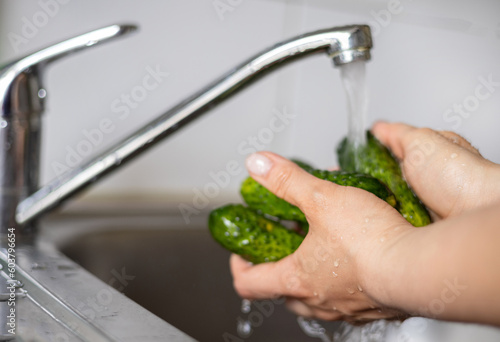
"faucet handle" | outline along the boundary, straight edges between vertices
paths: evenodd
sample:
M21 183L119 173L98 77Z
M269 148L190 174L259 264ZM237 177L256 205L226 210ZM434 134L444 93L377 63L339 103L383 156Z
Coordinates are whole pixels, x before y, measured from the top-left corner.
M33 53L8 64L0 69L0 238L5 232L6 227L16 227L25 232L34 231L37 225L32 222L26 225L17 225L15 218L15 211L18 203L32 193L38 188L41 129L41 122L40 117L44 109L44 100L46 96L46 92L42 85L41 75L46 65L72 53L121 36L133 31L137 28L132 25L110 25L63 41Z
M92 31L60 42L21 58L4 66L0 71L0 105L2 117L9 116L19 108L23 112L41 111L43 109L39 101L45 96L45 92L39 93L42 89L38 82L33 82L29 76L31 73L37 79L41 68L47 64L73 53L113 39L132 32L138 28L134 25L126 24L116 24ZM20 94L23 99L23 103L18 103ZM26 101L26 97L22 95L27 95L31 100Z

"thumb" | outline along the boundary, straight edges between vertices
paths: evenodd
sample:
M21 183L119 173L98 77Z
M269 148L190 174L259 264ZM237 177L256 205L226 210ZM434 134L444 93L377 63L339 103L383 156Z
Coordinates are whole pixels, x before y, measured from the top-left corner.
M417 130L417 128L403 123L389 123L380 121L373 124L372 131L376 138L383 144L388 147L397 158L401 160L404 158L407 147L408 149L407 139L405 139Z
M327 182L313 176L294 163L280 156L270 152L260 152L250 155L246 160L246 165L251 177L277 196L297 206L306 214L319 205L323 207L328 203L325 190L329 188L329 196L333 196L331 191L337 188L335 184Z
M276 262L264 263L256 265L252 265L239 256L234 254L230 257L230 266L235 290L242 298L251 299L259 299L276 298L282 296L296 296L302 292L301 281L295 269L295 264L293 260L293 254Z

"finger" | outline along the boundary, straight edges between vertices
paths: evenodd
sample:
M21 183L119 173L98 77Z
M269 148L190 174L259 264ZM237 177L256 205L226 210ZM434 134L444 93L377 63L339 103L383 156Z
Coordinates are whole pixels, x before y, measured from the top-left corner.
M471 143L457 133L450 131L439 131L439 135L440 134L453 143L454 143L464 148L472 153L476 155L481 156L481 155L477 149L471 145Z
M401 123L397 123L377 122L372 126L372 131L376 138L381 141L381 143L388 147L396 157L400 160L404 158L405 148L405 136L414 131L418 129L414 127L406 124Z
M288 309L296 314L304 317L321 319L324 320L331 321L344 319L344 315L341 313L333 309L331 310L326 310L318 308L312 307L306 304L299 300L293 299L287 299L286 304L285 304Z
M277 262L266 263L253 266L238 255L233 254L230 259L230 266L233 277L233 281L236 292L243 298L250 299L261 299L276 298L285 295L291 295L296 296L300 295L300 286L299 279L294 273L294 266L288 261L292 258L287 257Z
M324 181L311 175L292 162L280 156L270 152L259 152L251 155L247 158L246 163L247 168L251 176L258 182L279 197L301 208L307 216L308 209L313 209L319 206L324 206L327 202L323 193L327 188L334 192L336 185L330 182Z
M313 311L311 307L300 301L296 299L287 299L285 303L286 308L289 310L300 316L307 317L313 317Z
M449 131L441 131L437 132L427 128L418 128L401 123L396 123L376 122L372 129L373 134L385 145L393 152L396 157L402 160L415 144L422 144L430 139L432 139L444 137L446 140L442 141L453 143L467 150L476 155L481 156L478 150L471 145L466 139L456 133Z
M397 319L405 317L399 312L388 310L390 311L375 309L371 309L352 315L345 319L353 324L356 323L356 325L363 324L367 323L374 320L385 319Z

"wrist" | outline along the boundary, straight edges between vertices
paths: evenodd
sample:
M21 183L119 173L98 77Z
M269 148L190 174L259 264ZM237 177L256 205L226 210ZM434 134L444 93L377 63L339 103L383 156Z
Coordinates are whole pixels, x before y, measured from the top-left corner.
M485 172L487 177L483 180L484 188L484 197L481 203L483 206L491 204L500 201L500 165L490 162Z
M392 236L383 243L382 247L371 253L361 270L362 276L360 277L363 287L366 291L367 295L381 306L406 311L409 307L404 307L400 304L405 302L407 298L418 291L417 283L411 280L411 276L414 271L413 267L417 261L418 251L417 242L424 228L415 228L409 224L404 224L393 228Z

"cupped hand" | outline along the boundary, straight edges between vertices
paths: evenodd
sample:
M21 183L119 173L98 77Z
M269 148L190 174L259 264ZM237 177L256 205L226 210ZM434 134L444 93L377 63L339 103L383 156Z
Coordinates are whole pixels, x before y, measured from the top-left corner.
M305 214L310 226L309 231L300 247L291 255L277 262L256 265L252 265L234 254L231 258L231 267L236 291L244 298L253 299L275 298L283 296L287 297L287 305L291 310L300 315L328 320L344 320L355 322L384 318L395 318L404 314L390 308L373 296L373 293L380 293L377 272L382 272L384 249L397 243L412 227L395 209L371 193L357 188L340 186L317 178L304 171L295 164L275 154L267 152L252 154L247 160L247 167L252 177L275 194L300 208Z
M477 150L467 141L462 137L455 133L447 131L437 131L427 128L418 128L400 123L391 123L379 122L374 125L373 130L374 135L393 152L400 161L403 173L407 181L424 204L440 218L454 216L468 210L489 204L500 199L500 170L499 166L483 158Z

